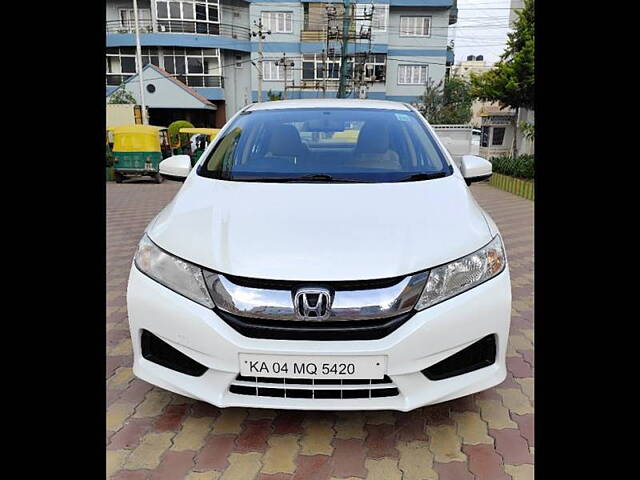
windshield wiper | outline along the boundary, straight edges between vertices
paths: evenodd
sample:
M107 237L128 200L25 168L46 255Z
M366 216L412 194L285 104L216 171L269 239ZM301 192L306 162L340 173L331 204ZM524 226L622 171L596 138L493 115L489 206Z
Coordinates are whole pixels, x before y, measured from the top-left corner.
M445 177L447 174L447 172L439 171L441 172L424 172L412 174L406 177L403 177L396 181L400 182L413 181L427 180Z
M314 181L333 183L369 183L362 180L338 177L334 177L327 174L310 174L301 176L283 177L235 177L231 179L239 181L262 182L292 183L299 182L316 182Z

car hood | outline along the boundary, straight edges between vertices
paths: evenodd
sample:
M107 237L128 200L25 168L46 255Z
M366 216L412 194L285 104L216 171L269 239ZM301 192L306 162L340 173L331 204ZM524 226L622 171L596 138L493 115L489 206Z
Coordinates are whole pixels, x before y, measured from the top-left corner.
M441 179L412 182L367 184L287 183L224 182L190 174L181 190L149 226L147 233L156 244L170 253L207 268L232 275L265 279L313 281L378 279L399 276L439 265L471 253L491 240L491 235L482 211L461 178L455 174Z

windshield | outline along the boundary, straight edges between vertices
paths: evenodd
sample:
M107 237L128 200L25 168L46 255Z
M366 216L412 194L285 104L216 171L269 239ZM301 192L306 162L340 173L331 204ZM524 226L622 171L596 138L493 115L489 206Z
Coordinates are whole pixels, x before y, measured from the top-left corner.
M452 168L419 117L413 111L374 109L323 108L260 110L239 115L204 161L198 172L202 176L226 180L287 182L296 181L323 182L388 182L422 180L446 176L452 173Z

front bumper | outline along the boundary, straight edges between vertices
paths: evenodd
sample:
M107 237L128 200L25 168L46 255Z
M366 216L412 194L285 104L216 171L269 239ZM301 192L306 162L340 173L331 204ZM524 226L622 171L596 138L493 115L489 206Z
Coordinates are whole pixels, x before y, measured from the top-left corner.
M322 341L257 339L245 337L229 326L212 311L170 290L149 278L132 265L127 292L128 313L134 354L134 374L143 380L174 392L222 407L232 406L313 410L365 410L388 409L407 411L423 406L453 399L492 387L502 382L506 376L505 360L511 312L511 294L508 268L496 277L464 293L418 313L392 333L379 340ZM387 355L387 374L400 392L398 396L366 399L308 399L247 396L229 392L229 386L239 373L239 353L257 353L277 355ZM490 334L496 334L496 363L475 371L437 381L430 381L420 372ZM148 330L175 348L208 368L202 376L194 377L163 367L142 357L140 338L143 330Z

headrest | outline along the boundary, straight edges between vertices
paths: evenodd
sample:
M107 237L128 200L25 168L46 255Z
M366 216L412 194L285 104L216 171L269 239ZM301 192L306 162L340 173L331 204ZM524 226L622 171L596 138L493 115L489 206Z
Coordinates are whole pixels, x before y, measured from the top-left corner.
M285 124L274 126L269 143L268 152L275 156L296 156L304 154L304 146L301 141L298 131L294 126Z
M375 122L369 121L364 124L359 133L356 149L356 153L386 153L389 149L389 136L387 128L385 124L381 122Z

